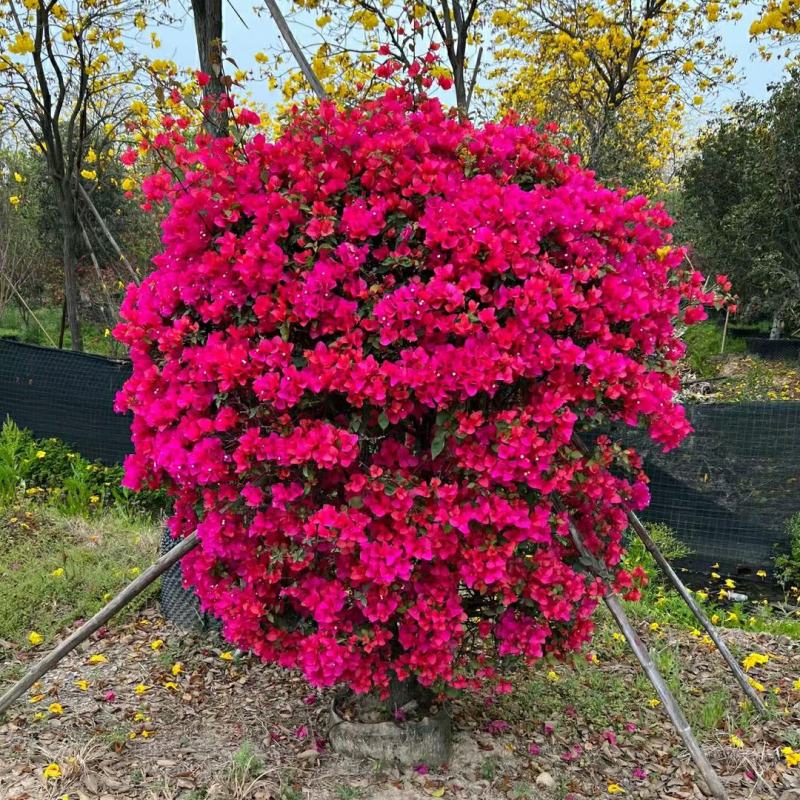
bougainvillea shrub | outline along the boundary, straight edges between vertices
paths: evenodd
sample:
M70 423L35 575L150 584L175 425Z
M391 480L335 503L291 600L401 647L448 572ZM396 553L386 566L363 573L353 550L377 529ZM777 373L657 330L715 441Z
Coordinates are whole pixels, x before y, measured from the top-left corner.
M129 346L134 368L118 406L132 411L135 452L127 461L127 486L168 486L176 501L170 529L178 538L196 530L202 545L185 558L184 573L207 609L222 620L227 639L265 660L301 670L313 685L347 684L356 691L385 690L392 675L445 689L502 684L502 657L536 658L578 650L589 638L602 583L584 573L564 520L570 514L590 551L606 565L613 589L635 597L638 577L619 570L625 503L641 508L649 497L638 457L601 436L586 456L572 442L575 431L609 419L642 426L665 448L677 445L689 430L676 391L675 363L684 351L674 325L700 321L712 296L669 243L667 214L644 199L599 186L574 156L564 155L554 131L513 121L474 127L432 101L395 90L345 112L328 103L297 113L276 142L254 133L239 147L227 139L184 142L180 124L170 118L150 146L169 155L172 165L146 180L148 203L169 205L155 271L138 287L129 288L117 337ZM240 126L258 119L243 113Z

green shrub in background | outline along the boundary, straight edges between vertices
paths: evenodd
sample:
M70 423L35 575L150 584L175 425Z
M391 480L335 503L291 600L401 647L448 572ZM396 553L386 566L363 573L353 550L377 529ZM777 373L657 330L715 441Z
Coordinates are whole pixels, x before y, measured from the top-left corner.
M164 491L146 491L135 493L120 486L123 475L122 466L107 466L98 461L89 462L64 443L57 439L35 439L28 431L22 430L10 419L6 419L0 431L0 505L8 505L21 494L71 515L88 515L112 507L126 514L156 519L164 513L167 507L167 499Z
M800 587L800 512L787 519L786 530L788 537L788 542L776 556L774 560L776 577L784 589L788 591L792 587Z

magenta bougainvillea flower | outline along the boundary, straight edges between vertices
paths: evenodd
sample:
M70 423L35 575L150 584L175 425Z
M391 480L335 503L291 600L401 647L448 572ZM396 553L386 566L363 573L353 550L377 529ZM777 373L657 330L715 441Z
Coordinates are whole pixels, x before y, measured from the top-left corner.
M690 429L675 396L675 364L684 351L674 325L698 321L714 297L671 245L668 214L639 197L602 187L575 157L564 153L555 129L508 120L476 127L431 100L392 89L380 98L343 111L328 103L296 113L277 141L256 132L234 147L233 139L185 138L185 126L170 118L150 146L172 162L143 183L148 206L168 205L155 271L138 287L129 288L116 336L130 348L134 373L119 396L119 409L132 411L135 452L126 462L126 486L166 485L176 501L170 527L177 538L196 530L202 545L184 559L184 574L207 610L222 619L226 639L268 661L300 670L313 685L347 684L356 691L386 690L392 675L440 688L505 687L497 657L537 658L577 650L589 639L601 584L582 570L564 518L571 515L591 552L606 565L614 589L635 598L642 576L620 570L626 503L640 509L649 497L638 456L601 436L586 455L573 445L573 434L600 421L644 426L664 448L676 446ZM238 115L241 127L257 122L255 115Z

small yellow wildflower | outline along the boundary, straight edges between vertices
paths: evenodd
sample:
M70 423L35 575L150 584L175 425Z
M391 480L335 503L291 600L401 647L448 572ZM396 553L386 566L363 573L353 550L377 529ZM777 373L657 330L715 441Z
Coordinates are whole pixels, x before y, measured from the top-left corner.
M230 651L225 651L219 654L219 658L226 661L232 661L234 658L233 653Z
M761 578L765 578L767 577L767 573L765 570L761 569L756 572L756 575Z
M44 712L36 712L33 716L33 721L40 721L45 718L45 716Z
M618 632L614 632L612 635L613 640L616 641L622 641L624 638L622 634Z
M141 571L140 568L136 567L132 567L129 571L129 575L135 576L139 575Z
M58 779L62 776L62 772L60 766L56 763L49 763L43 770L43 776L47 779Z
M12 206L16 207L20 204L21 198L17 195L13 195L9 196L9 202Z
M650 623L649 627L651 631L657 631L661 628L658 622L653 622L651 623Z
M799 691L800 691L800 678L799 678L794 681L792 685L794 690Z
M729 741L734 747L741 748L744 746L744 741L735 734L730 736Z
M765 691L764 685L750 677L748 677L748 682L756 691L761 692Z
M690 636L694 638L699 638L701 635L701 631L695 628L690 632Z
M65 572L64 568L60 568L62 567L56 569L51 572L51 576L56 578L61 577L63 576Z
M560 677L555 671L551 670L547 672L547 678L549 681L554 683L559 681Z
M19 173L18 172L14 172L14 178L17 183L21 183L25 180L23 176Z
M45 695L43 694L35 694L29 698L29 703L37 703L44 699Z
M136 686L134 690L137 695L141 695L147 692L151 687L141 683Z
M617 783L612 783L608 785L607 790L609 794L620 794L625 793L625 789Z
M715 613L716 614L713 614L711 618L711 622L715 625L719 623L720 619L719 615Z
M82 691L87 691L90 685L90 681L83 679L79 679L74 682L77 687Z
M176 692L179 688L178 684L172 681L166 681L163 685L165 689L176 690Z
M182 662L176 662L171 668L171 672L173 676L177 676L183 672L183 667Z
M98 504L100 501L100 497L97 495L90 495L89 500L90 504Z
M28 640L31 645L35 647L39 645L44 641L44 637L36 631L31 631L28 635Z
M795 752L792 748L787 746L781 749L781 752L785 759L786 765L789 767L793 767L800 764L800 752Z
M710 575L712 579L717 580L721 578L721 576L719 573L715 572L712 571Z
M699 590L695 592L696 597L702 601L704 601L708 599L708 595L705 591Z
M655 708L659 706L661 702L659 699L655 698L651 698L648 702L648 704L651 708Z
M769 655L753 652L742 661L745 671L749 671L755 666L765 664L769 662Z
M63 706L57 702L53 702L48 706L48 710L51 714L55 715L59 715L63 714Z
M37 459L41 459L45 458L47 454L46 451L42 450L38 450L35 455Z
M108 659L104 655L100 654L94 654L88 657L87 664L93 665L107 663Z
M160 639L157 639L150 643L150 648L155 651L156 650L160 649L164 645L164 641Z
M82 169L80 174L84 179L89 180L97 180L97 174L95 170Z
M735 582L731 579L729 578L725 580L725 587L729 589L734 589L735 587Z

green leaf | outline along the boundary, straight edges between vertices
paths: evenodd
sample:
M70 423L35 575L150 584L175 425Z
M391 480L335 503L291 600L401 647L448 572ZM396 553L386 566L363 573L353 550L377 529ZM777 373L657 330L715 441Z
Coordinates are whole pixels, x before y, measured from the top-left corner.
M389 426L390 422L385 412L381 412L380 416L378 418L378 422L382 430L386 430Z
M443 451L447 435L446 430L439 430L433 439L431 445L431 454L434 459Z

